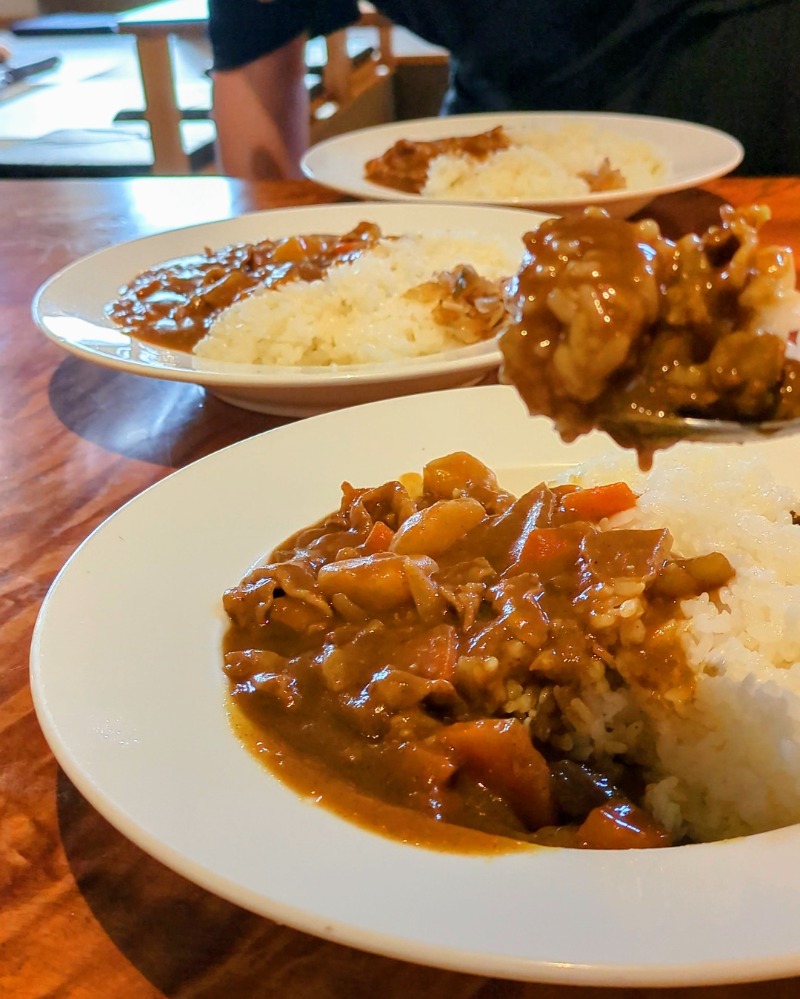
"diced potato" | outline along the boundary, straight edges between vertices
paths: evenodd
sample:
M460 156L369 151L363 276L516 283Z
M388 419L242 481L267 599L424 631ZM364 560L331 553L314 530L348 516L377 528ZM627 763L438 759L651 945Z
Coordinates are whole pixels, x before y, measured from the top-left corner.
M412 595L405 571L406 558L400 554L380 553L379 554L329 563L320 569L317 581L320 589L329 598L337 594L343 594L354 603L375 613L390 611L412 602Z
M494 491L499 489L495 473L478 459L466 452L455 452L428 463L423 470L423 485L426 492L439 498L450 499L459 491L467 490L469 486L476 485Z
M446 551L485 517L485 511L481 503L471 498L441 500L409 517L396 532L389 549L396 553L406 555L426 555L435 557Z

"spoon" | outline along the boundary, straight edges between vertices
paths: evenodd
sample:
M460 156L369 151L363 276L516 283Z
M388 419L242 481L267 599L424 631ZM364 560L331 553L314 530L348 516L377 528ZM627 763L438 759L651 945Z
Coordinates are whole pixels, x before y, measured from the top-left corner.
M742 422L715 419L684 417L672 414L639 413L633 411L598 416L596 421L599 428L607 433L620 443L635 447L638 441L645 445L660 442L675 443L681 441L690 441L712 443L741 443L800 433L800 418L777 420Z

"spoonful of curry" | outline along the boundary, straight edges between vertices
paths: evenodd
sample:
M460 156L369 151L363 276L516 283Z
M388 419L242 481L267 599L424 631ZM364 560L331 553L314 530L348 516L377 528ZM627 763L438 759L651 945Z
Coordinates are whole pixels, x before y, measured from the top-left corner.
M800 430L800 355L796 342L800 308L792 250L759 244L758 230L769 217L768 209L760 206L739 210L724 205L720 224L699 235L691 234L673 242L662 235L655 221L627 222L594 208L581 215L549 219L525 237L526 254L506 293L510 318L500 338L503 366L501 378L515 386L532 414L550 416L563 439L569 441L597 427L624 446L637 449L641 466L649 466L654 451L681 440L734 442Z

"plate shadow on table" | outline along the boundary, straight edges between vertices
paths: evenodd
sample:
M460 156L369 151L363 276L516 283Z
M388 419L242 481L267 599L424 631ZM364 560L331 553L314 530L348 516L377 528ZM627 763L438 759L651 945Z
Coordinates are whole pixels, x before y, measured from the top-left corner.
M215 997L297 999L443 999L550 999L553 991L406 964L314 938L248 912L197 887L148 856L101 817L59 769L57 780L57 812L62 843L77 887L105 934L142 975L168 998L211 999ZM584 990L557 990L558 996L567 999L584 994Z
M69 355L58 365L51 379L48 392L50 404L58 419L72 432L112 453L162 466L180 467L223 447L286 422L282 418L246 411L223 402L199 386L118 372Z
M262 918L197 887L146 854L112 827L84 798L59 767L56 783L57 811L61 841L78 890L104 933L142 976L169 999L335 999L553 999L592 999L600 994L593 988L488 979L394 960L319 939ZM602 989L602 999L758 999L794 999L797 995L797 979L747 985L688 988Z

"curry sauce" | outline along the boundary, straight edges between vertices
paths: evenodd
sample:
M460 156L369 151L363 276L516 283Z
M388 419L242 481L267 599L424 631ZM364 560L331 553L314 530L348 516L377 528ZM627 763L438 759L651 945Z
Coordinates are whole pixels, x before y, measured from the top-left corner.
M299 235L248 243L232 244L216 250L206 249L203 253L168 262L142 272L123 288L108 309L109 316L128 333L144 341L179 350L190 350L205 336L216 317L226 308L255 290L276 288L291 281L312 281L321 279L330 267L356 259L377 244L383 235L375 223L363 222L344 235L321 234Z
M637 498L623 482L590 489L542 484L516 498L500 488L492 471L469 454L458 453L430 462L418 478L359 489L344 483L340 510L289 538L223 596L231 623L225 641L225 665L238 732L280 778L342 814L392 836L452 849L495 850L533 842L597 848L667 846L670 837L640 805L646 775L644 742L629 753L590 746L577 720L598 689L628 691L632 699L656 700L670 711L693 696L694 678L681 645L681 598L715 591L733 575L726 558L716 553L684 561L673 550L669 530L606 529L607 518L634 506Z

